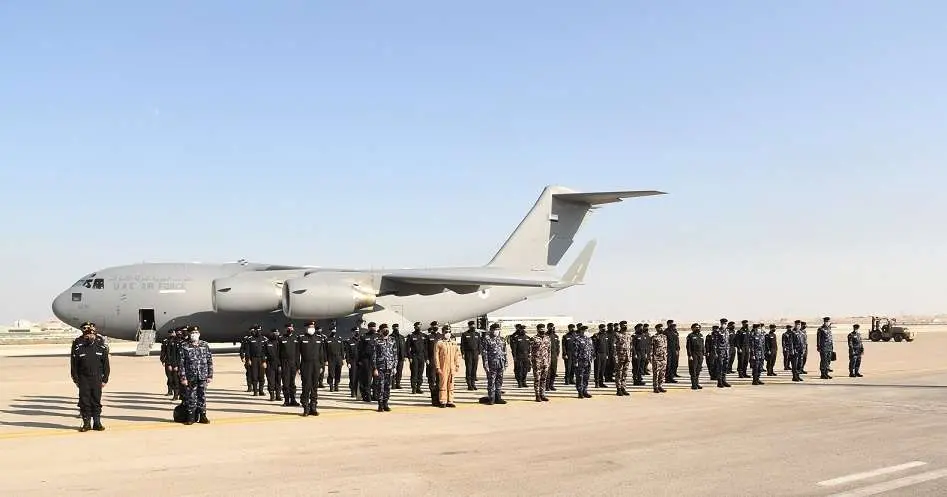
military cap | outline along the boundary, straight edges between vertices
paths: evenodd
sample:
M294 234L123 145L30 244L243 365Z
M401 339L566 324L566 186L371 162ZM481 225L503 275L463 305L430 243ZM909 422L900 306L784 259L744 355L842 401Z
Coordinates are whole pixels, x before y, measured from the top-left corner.
M317 324L313 321L309 321L304 324L308 327L309 326L314 326Z
M475 326L475 321L471 320L472 321L468 321L467 324L469 326Z
M588 328L589 327L583 324L580 324L579 327L580 330L587 330Z
M388 324L384 323L382 323L379 327L379 329L386 329L388 328Z
M787 324L786 326L785 324L785 328L786 330L790 330L792 329L792 325Z
M373 328L376 327L376 323L374 322L369 322L368 325L369 328Z
M637 330L635 331L643 329L643 325L640 323L638 323L634 325L634 329Z
M193 326L189 326L188 330L189 332L200 331L200 330L199 326L195 325L191 325Z
M413 325L414 326L420 327L423 324L420 322L414 322Z
M431 321L429 326L434 327L438 326L438 322L436 321Z
M449 324L445 324L441 326L441 331L448 331L451 329Z
M672 319L668 319L670 320L667 320L666 324L669 325L669 326L674 324L674 320Z
M699 329L700 328L700 324L698 323L693 323L690 328L693 330Z
M712 331L718 331L720 328L720 326L718 325L713 325L712 327Z
M720 321L721 323L725 323L729 321L728 320L727 318L721 318Z
M802 321L797 319L797 320L794 321L795 324L801 324L802 322Z
M399 323L395 323L390 327L395 328L400 328L400 327Z
M656 323L654 327L656 329L663 329L664 327L664 325L660 323Z
M745 324L748 324L748 320L743 320L742 319L741 324L747 325Z
M604 324L599 324L598 327L599 331L600 330L606 329L606 325Z
M623 320L619 322L619 325L622 326L627 325L627 321L625 320Z
M567 328L570 330L574 330L576 327L576 325L574 324L569 324Z
M858 324L854 324L853 327L853 329L859 329L860 327L860 325Z
M293 328L294 326L292 322L288 322L285 324L285 328Z
M536 330L543 329L545 328L545 325L541 323L540 323L536 325Z
M824 317L823 320L825 322L830 321L830 317Z
M494 323L490 325L490 330L500 329L500 324L498 323Z
M771 329L775 329L778 327L774 324L770 324L769 327Z

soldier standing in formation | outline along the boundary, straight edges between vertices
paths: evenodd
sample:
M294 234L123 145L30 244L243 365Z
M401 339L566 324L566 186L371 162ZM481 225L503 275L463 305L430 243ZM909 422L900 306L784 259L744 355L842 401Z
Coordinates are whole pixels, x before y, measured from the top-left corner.
M467 385L467 390L477 390L476 385L477 377L478 362L481 351L481 338L476 329L474 321L468 321L468 330L461 335L461 350L465 365L465 377Z
M167 395L172 395L175 390L173 381L174 375L172 364L174 363L168 359L170 349L173 345L175 334L175 330L173 329L167 331L167 337L161 341L159 360L163 367L166 377Z
M265 376L264 370L266 338L261 336L262 326L258 325L254 325L250 331L250 336L244 340L244 352L245 364L248 368L250 375L250 385L253 396L264 396Z
M738 366L737 370L739 378L748 378L749 356L749 336L751 332L749 327L748 320L743 320L739 329L735 332L734 341L737 350Z
M728 354L727 356L728 360L726 372L728 374L733 374L737 371L734 370L734 364L737 358L736 329L736 323L734 322L727 321L720 331L725 332L729 342Z
M765 349L766 361L767 376L776 376L774 369L778 352L778 339L776 335L776 325L772 323L769 327L769 332L766 336L766 345Z
M327 366L327 376L329 392L338 392L343 360L345 355L345 343L338 337L335 323L333 322L329 331L329 333L325 340L325 346Z
M307 324L306 334L298 338L298 352L299 356L297 362L301 379L302 390L300 398L303 409L303 416L318 416L318 372L325 363L325 338L320 329L313 321Z
M550 339L546 335L545 326L542 324L537 324L537 335L531 340L531 363L533 370L535 401L540 402L549 401L545 394L548 378L551 348Z
M373 386L374 357L376 333L376 323L370 322L366 333L360 337L357 347L358 388L363 402L370 402L377 400Z
M800 335L802 342L802 347L801 370L800 369L801 374L809 374L806 370L808 351L807 322L800 322Z
M860 370L861 358L864 353L864 348L861 335L860 336L859 330L860 326L854 323L853 328L847 338L849 357L849 377L862 377Z
M438 407L444 408L445 407L454 408L454 375L459 372L460 364L460 350L451 333L449 325L442 326L442 339L436 342L435 347L435 368L438 374L439 396Z
M280 344L278 330L274 328L270 330L267 342L264 349L265 355L265 360L264 364L267 383L267 388L269 395L269 401L275 401L282 400L282 378L280 368Z
M632 350L633 336L628 332L627 325L627 321L620 321L614 348L614 359L616 371L616 396L626 396L630 395L626 387L627 376L633 351Z
M572 358L575 377L575 385L579 398L592 398L588 392L589 378L590 373L595 354L595 348L588 331L588 327L584 325L579 325L579 331L572 343L572 349L568 354Z
M437 322L433 321L430 325L426 337L426 348L427 358L426 356L427 365L426 369L431 401L431 405L436 407L440 404L439 397L440 388L438 381L438 375L436 367L436 345L441 340L442 336L439 331Z
M732 386L726 380L726 376L729 366L732 362L729 356L732 342L730 338L729 328L726 326L727 320L722 318L721 323L725 325L718 328L715 343L715 356L717 388L723 388Z
M422 393L421 386L424 378L426 357L427 357L427 340L422 331L420 322L415 322L413 326L414 330L407 338L406 342L407 356L409 361L411 388L411 394L418 394Z
M701 326L697 323L691 324L691 333L686 336L686 351L688 359L688 366L692 390L702 389L699 383L699 376L701 372L705 349L705 340L701 333Z
M560 340L555 329L554 323L547 323L547 332L546 334L550 340L549 370L547 377L548 379L546 389L548 391L557 391L554 384L557 377L557 369L558 357L560 353Z
M296 378L299 364L298 361L298 347L297 343L298 339L292 323L286 323L284 335L280 339L280 368L283 374L282 383L284 399L283 406L289 406L298 407L300 405L296 399Z
M577 335L576 326L573 324L568 324L567 333L563 336L561 349L562 357L564 362L565 374L564 385L575 384L574 369L574 363L571 356L572 344Z
M397 389L401 389L401 383L404 364L407 353L407 349L405 337L400 332L400 326L397 322L392 325L391 336L396 345L396 361L393 375L392 388Z
M612 323L608 323L606 327L605 342L605 351L606 355L603 380L606 381L613 382L615 369L614 348L617 332L616 326Z
M650 340L642 324L636 324L634 328L632 359L632 364L633 386L641 386L645 385L643 378L645 370L645 364L648 360L648 353Z
M530 339L525 332L525 325L517 324L515 333L509 337L511 351L514 363L514 374L517 381L518 388L523 388L527 387L526 380L530 367Z
M388 405L392 381L397 359L397 341L390 336L387 324L380 325L381 337L373 339L371 354L371 362L373 382L373 390L378 403L377 412L383 412L392 411ZM375 323L369 323L369 330L374 329Z
M251 336L249 332L240 339L239 357L245 370L246 384L247 388L246 392L254 392L254 388L251 379L250 365L247 361L246 353L247 347L247 343Z
M748 358L752 374L752 385L762 385L765 383L760 380L766 356L766 336L763 331L762 324L754 324L750 333L747 339L749 353Z
M792 349L792 343L791 345L793 330L793 326L787 324L784 331L781 336L781 342L783 353L784 370L791 371L791 361L790 352Z
M831 362L833 360L834 348L830 319L828 316L823 319L823 325L818 329L817 336L817 350L820 355L820 367L821 379L833 379L829 374Z
M680 338L676 323L672 320L667 320L665 333L668 341L668 356L666 378L666 383L677 383L680 349Z
M652 337L651 342L652 377L654 393L667 393L663 387L667 366L667 338L664 332L663 325L659 323L655 327L656 334Z
M187 412L184 424L191 425L196 421L202 424L209 424L206 412L206 387L212 381L214 374L212 354L207 342L200 340L200 331L196 325L189 328L190 336L190 342L181 349L181 360L179 366L179 376L181 385L185 388L185 404Z
M706 336L704 346L705 344L705 353L710 380L716 381L718 377L717 372L716 344L720 333L720 327L717 325L713 325L712 328L711 333Z
M94 323L86 322L81 325L82 336L74 342L70 360L70 369L72 381L78 389L78 405L83 424L79 431L84 432L91 430L101 431L105 429L101 422L101 400L102 390L108 382L110 373L109 350L106 344L96 339Z
M358 345L361 339L360 330L357 326L351 329L351 336L345 340L344 344L345 358L348 370L348 385L351 398L357 398L358 394Z
M497 322L490 325L488 336L483 340L481 350L483 366L486 372L487 380L487 397L481 401L489 405L506 403L501 397L501 393L503 381L503 375L507 365L506 343L499 336L500 325Z
M800 335L799 328L797 327L792 330L789 334L790 339L786 348L790 358L790 365L792 373L792 381L799 382L803 381L800 375L802 359L803 355L804 343Z
M595 354L594 365L595 388L605 388L605 368L607 364L608 352L608 337L605 324L598 324L598 332L592 338Z
M162 343L161 356L161 361L164 366L166 374L168 386L168 391L167 395L172 395L172 401L178 400L181 390L178 373L180 357L180 349L182 345L181 330L175 329L169 331L169 337Z

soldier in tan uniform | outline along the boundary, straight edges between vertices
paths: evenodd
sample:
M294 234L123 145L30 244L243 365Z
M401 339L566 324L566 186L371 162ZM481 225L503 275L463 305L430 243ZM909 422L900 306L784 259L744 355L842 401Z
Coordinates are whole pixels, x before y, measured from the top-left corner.
M537 335L532 339L530 346L531 356L531 364L533 369L534 379L535 402L541 402L549 401L545 394L548 384L548 376L550 363L551 347L551 339L546 333L544 324L537 324Z
M654 393L667 393L663 386L665 376L667 361L668 344L663 325L659 323L655 327L656 334L651 339L651 351L652 369L653 387Z
M457 406L453 403L454 395L454 376L459 370L461 357L459 348L454 340L448 325L442 326L443 338L436 342L433 357L439 385L439 407L443 408L448 407L453 408Z

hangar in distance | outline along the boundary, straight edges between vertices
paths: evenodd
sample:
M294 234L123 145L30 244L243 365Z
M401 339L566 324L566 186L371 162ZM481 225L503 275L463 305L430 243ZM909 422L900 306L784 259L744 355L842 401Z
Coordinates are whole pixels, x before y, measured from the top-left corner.
M138 340L143 331L163 332L183 324L200 325L202 339L212 342L237 342L252 324L261 324L266 329L281 327L287 320L298 324L311 320L323 323L335 319L340 333L345 334L359 318L369 321L399 323L406 332L414 321L456 322L490 313L525 299L551 293L581 284L596 244L591 240L561 276L555 271L591 210L627 198L665 194L658 191L579 192L560 186L547 186L531 209L491 260L485 266L378 270L340 269L241 262L220 264L186 263L149 263L110 267L85 275L53 300L52 310L58 318L74 327L85 321L95 322L101 334L117 339Z

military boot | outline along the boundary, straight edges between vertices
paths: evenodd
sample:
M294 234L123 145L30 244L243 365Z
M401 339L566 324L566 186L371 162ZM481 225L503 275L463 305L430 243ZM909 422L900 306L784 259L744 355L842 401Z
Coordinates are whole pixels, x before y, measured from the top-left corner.
M310 414L310 410L308 406L303 407L303 411L302 416L304 417L308 417Z
M171 400L174 401L180 400L179 393L176 391L175 391Z
M549 402L550 400L544 393L540 395L540 398L542 402Z
M199 413L199 417L198 422L201 424L208 424L210 423L206 415L206 411L202 411Z
M391 408L389 406L388 401L384 401L386 402L383 402L383 410L386 412L390 412L391 410Z
M91 422L89 417L87 417L83 416L83 424L78 431L82 432L86 432L90 430L91 428L90 422Z
M315 404L311 404L310 407L310 414L313 416L319 416L319 414L317 410L317 405Z
M182 423L185 425L190 425L194 424L196 416L196 413L192 414L193 413L188 413L185 418L184 422Z
M507 403L506 401L502 399L500 393L497 393L496 396L494 403L496 404L503 405Z
M104 431L105 429L101 422L101 420L99 416L94 416L92 429L96 431Z
M168 386L167 393L164 395L172 395L173 393L171 386Z
M276 401L280 401L283 400L281 393L278 389L275 394L275 399Z
M295 394L291 394L290 397L290 405L294 407L299 407L300 405L301 404L297 401L296 396Z
M269 400L270 402L274 401L276 397L274 392L270 391L269 394Z

